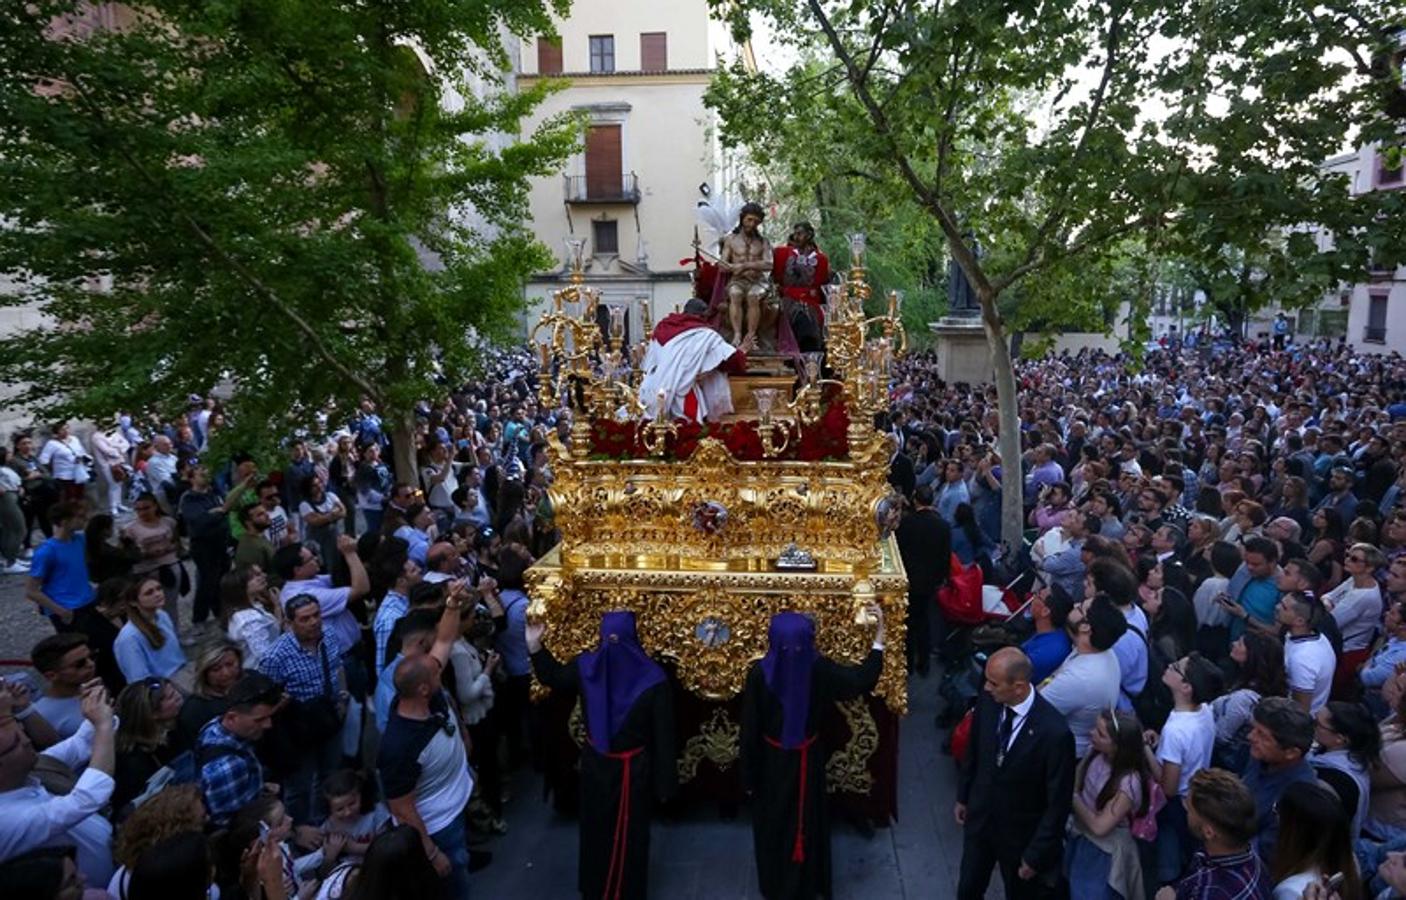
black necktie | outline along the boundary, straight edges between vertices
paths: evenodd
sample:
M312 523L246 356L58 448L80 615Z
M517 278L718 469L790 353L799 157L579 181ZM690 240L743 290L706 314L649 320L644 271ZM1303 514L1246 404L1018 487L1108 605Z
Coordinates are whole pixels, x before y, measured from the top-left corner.
M996 761L998 767L1002 766L1005 758L1012 734L1015 716L1013 708L1002 705L1003 713L998 732L998 751Z

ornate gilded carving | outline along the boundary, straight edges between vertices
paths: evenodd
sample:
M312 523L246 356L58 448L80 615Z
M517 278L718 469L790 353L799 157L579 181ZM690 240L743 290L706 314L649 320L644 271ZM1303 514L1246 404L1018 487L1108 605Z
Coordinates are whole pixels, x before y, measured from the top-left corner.
M820 360L811 359L806 373L812 392L802 402L768 394L756 412L765 423L793 415L820 419L825 397L842 396L848 418L846 459L811 461L770 459L738 462L716 438L703 438L686 458L603 459L590 457L592 423L615 418L621 391L623 313L612 312L609 340L587 326L597 301L580 272L581 246L571 243L572 279L534 334L542 334L543 405L565 399L576 415L567 444L550 435L549 449L555 480L549 491L563 541L528 572L529 618L548 622L547 644L561 660L596 646L600 614L619 607L637 611L640 639L648 652L672 661L685 688L704 697L726 699L741 692L748 666L764 652L769 617L787 608L815 615L821 651L849 663L861 660L873 641L874 625L858 607L876 601L884 611L888 648L877 692L896 713L906 711L905 630L906 578L893 541L880 533L875 511L888 492L890 438L872 428L874 414L887 406L892 361L904 346L896 299L891 299L887 315L868 316L863 306L870 293L861 268L827 294L827 365L837 377L822 385ZM814 571L777 570L776 560L792 545L814 556ZM651 428L650 452L660 451L674 423L662 417L639 425ZM699 509L726 510L726 520L711 515L708 527L694 527ZM784 438L773 432L761 448L766 455L777 452ZM624 404L629 422L638 422L638 404ZM564 305L580 302L583 309L569 313Z
M869 760L877 750L879 742L878 729L865 699L861 698L838 702L837 706L850 731L850 738L844 747L831 755L826 765L827 791L833 793L844 792L862 794L868 794L873 784L873 777L869 770Z
M559 584L559 596L545 611L550 624L545 643L560 660L597 646L600 616L611 609L629 608L637 613L640 639L647 652L672 662L684 688L707 698L726 699L740 694L750 664L765 654L768 623L774 614L785 610L808 612L816 618L818 647L828 656L851 663L862 661L874 639L874 623L855 624L855 590L867 581L885 615L888 647L877 692L896 713L906 711L906 673L904 656L906 585L891 538L882 545L881 568L866 577L854 571L795 572L735 570L697 571L653 567L671 563L654 557L600 558L566 573L555 550L528 572L529 592L536 594L536 583ZM726 628L727 641L715 640L721 628Z
M583 709L580 697L578 697L568 718L567 727L569 736L578 747L584 747L587 741L587 735L585 726Z
M698 767L705 760L711 762L721 770L726 771L739 756L740 726L729 718L724 708L717 708L710 719L700 727L699 733L686 741L677 760L678 777L681 782L691 781L696 775Z

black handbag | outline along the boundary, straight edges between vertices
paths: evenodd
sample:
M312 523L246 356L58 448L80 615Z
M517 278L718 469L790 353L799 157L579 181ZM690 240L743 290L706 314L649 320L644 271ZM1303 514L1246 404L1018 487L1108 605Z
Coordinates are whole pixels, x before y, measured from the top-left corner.
M295 721L304 745L320 745L341 732L343 725L343 714L333 692L333 684L325 644L319 644L319 650L324 678L324 693L313 700L292 702L288 705L294 709Z

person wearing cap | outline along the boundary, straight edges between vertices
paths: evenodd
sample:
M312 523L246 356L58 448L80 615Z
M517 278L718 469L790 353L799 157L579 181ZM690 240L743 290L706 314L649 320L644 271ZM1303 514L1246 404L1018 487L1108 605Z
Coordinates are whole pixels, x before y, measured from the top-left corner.
M762 895L769 898L831 897L830 833L825 788L827 749L818 732L826 710L835 702L859 697L875 687L883 662L885 632L882 612L876 605L869 610L878 624L871 650L859 665L845 665L821 656L815 645L815 622L808 616L794 612L780 612L770 620L767 653L748 673L743 694L739 757L743 786L753 798L753 844Z
M587 740L581 752L581 806L579 823L578 888L584 898L643 898L646 888L652 811L655 801L666 802L677 788L672 690L665 671L646 654L637 637L635 613L614 610L601 616L599 647L562 664L542 646L543 622L530 623L525 634L534 670L542 683L556 690L580 691Z
M1255 847L1263 859L1272 859L1278 832L1277 800L1290 785L1301 781L1316 782L1317 776L1307 759L1315 738L1315 721L1307 711L1290 699L1281 697L1266 697L1256 705L1248 738L1250 757L1242 777L1246 786L1253 795L1258 812Z
M17 694L11 684L0 684L0 863L41 847L60 844L77 846L76 865L90 884L106 884L113 872L111 852L112 826L102 814L114 789L116 724L110 699L100 684L85 689L81 705L84 722L71 737L45 748L41 754L80 773L68 794L55 795L44 787L34 772L40 754L35 743L47 726L22 691Z
M200 730L195 747L197 778L211 824L220 827L227 825L236 812L258 797L265 788L263 768L255 751L255 745L272 726L274 713L285 703L282 691L274 681L259 672L247 672L225 694L230 707L218 718L213 719ZM269 789L276 792L278 786L270 784Z

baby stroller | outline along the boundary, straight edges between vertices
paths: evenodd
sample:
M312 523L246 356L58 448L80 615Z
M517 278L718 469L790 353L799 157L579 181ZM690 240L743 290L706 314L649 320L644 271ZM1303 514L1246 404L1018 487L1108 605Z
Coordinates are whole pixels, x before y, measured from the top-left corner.
M961 718L981 689L985 662L990 653L1001 647L1020 643L1030 630L1021 615L1034 578L1020 575L1005 586L983 584L982 569L976 565L964 566L953 554L950 580L938 592L937 601L940 613L948 627L939 652L945 673L937 691L945 704L937 719L938 728L950 728Z

